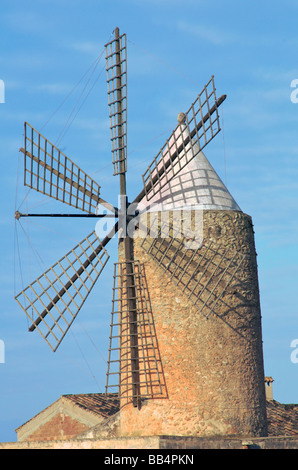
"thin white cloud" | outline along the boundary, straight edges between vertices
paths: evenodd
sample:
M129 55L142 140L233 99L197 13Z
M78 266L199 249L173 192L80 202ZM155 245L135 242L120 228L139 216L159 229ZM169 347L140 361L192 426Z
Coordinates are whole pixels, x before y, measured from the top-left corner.
M103 46L104 42L83 41L79 42L75 42L67 46L74 50L82 53L94 56L97 56L102 53L103 49Z
M37 9L34 11L27 8L22 9L18 8L2 16L4 20L6 25L12 30L18 32L25 29L27 35L30 34L39 35L37 36L43 35L48 31L53 31L55 28L55 24L58 20L56 20L54 15L50 18L45 15L40 14ZM49 21L51 25L49 26Z
M298 68L285 69L280 67L271 67L261 68L259 67L252 70L252 75L256 78L263 81L273 83L285 83L290 84L293 79L298 78Z
M176 25L178 31L187 34L192 37L205 41L215 46L233 45L240 46L251 46L259 48L262 47L270 47L280 44L280 40L278 35L273 33L263 32L256 34L248 33L242 30L233 29L233 32L231 29L215 28L209 24L209 25L194 23L190 21L185 21L179 20ZM296 38L295 39L288 40L289 47L297 44Z
M64 95L68 93L72 89L73 85L68 84L64 83L45 83L34 87L34 91L48 92L49 93L55 95L60 94Z
M191 24L190 22L180 21L177 24L177 29L181 32L187 33L191 36L204 40L214 45L221 45L231 43L236 41L237 37L229 32L225 31L220 31L208 26L204 26L200 24Z

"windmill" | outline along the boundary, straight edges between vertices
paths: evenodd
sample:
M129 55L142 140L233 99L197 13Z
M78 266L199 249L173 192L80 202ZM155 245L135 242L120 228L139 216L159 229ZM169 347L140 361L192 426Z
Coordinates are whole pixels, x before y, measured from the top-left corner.
M122 405L132 403L135 409L140 409L143 400L153 398L166 398L167 388L155 327L144 263L134 257L134 239L129 233L129 223L142 228L150 205L179 178L208 144L220 131L218 107L225 101L226 95L217 98L213 75L187 111L178 115L178 123L162 148L142 176L143 190L129 204L126 185L127 161L127 77L126 34L121 35L116 27L114 39L106 45L106 63L114 176L118 177L119 182L120 206L115 207L100 196L100 186L47 139L31 126L25 122L24 148L20 149L24 156L24 184L29 187L79 210L79 214L71 214L75 217L114 217L118 219L111 231L101 241L94 230L62 258L16 296L17 301L31 321L30 331L38 330L54 352L58 348L108 261L107 245L114 234L119 233L119 258L114 270L112 313L106 391L117 387ZM216 314L216 307L229 288L245 258L239 251L228 248L222 249L213 244L212 237L204 246L200 245L184 251L180 248L193 240L185 234L177 238L174 225L156 221L156 213L144 230L154 236L143 240L142 249L170 278L183 292L197 310L208 318L212 314ZM23 214L17 211L15 217L41 216L44 214ZM108 210L108 215L97 213L100 206ZM70 214L52 214L52 216L64 217Z

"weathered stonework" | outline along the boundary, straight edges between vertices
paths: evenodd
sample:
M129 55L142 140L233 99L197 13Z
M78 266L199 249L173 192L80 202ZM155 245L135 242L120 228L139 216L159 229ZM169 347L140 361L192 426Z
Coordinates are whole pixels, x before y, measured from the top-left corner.
M144 263L159 348L166 385L165 398L144 400L139 409L129 404L122 407L120 414L120 436L166 435L201 436L267 436L261 320L256 255L251 217L239 211L204 211L204 243L213 242L215 246L224 247L238 252L245 257L236 275L214 310L207 319L197 308L142 247L142 239L136 238L134 244L134 258Z
M59 440L45 441L39 441L27 442L29 441L0 443L0 450L47 449L68 449L73 450L82 449L109 449L116 450L129 449L129 455L134 455L135 449L148 449L146 450L159 449L168 450L173 449L175 455L175 449L255 449L298 449L298 436L263 437L250 437L249 439L216 437L159 436L145 436L141 437L114 438L108 439L76 439L60 441ZM201 454L189 452L188 455L194 455L201 463Z

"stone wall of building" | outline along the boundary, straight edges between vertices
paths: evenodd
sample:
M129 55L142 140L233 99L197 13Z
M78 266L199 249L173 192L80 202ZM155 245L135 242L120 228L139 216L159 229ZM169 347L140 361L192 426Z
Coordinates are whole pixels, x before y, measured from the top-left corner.
M202 249L198 250L197 258L203 253L208 259L197 271L196 278L202 277L203 291L200 295L199 303L195 305L176 284L167 274L143 248L141 237L134 240L134 258L144 263L158 343L159 352L161 357L166 387L163 394L164 398L143 400L139 408L129 404L122 407L120 415L121 427L121 436L161 435L212 436L266 436L267 432L260 303L256 256L251 217L239 211L204 211L204 243ZM237 252L236 266L242 260L235 276L228 266L232 255ZM208 264L211 251L221 253L226 249L228 255L216 257ZM221 266L216 275L212 277L212 271L218 259ZM212 290L220 300L211 304ZM190 263L187 270L196 269L196 263ZM211 241L213 246L209 253L206 247ZM213 278L208 285L206 278ZM183 279L182 270L178 278Z
M146 436L142 437L131 437L126 438L67 440L61 441L55 440L51 441L19 442L12 442L0 443L0 450L11 449L11 450L38 449L88 449L119 450L126 449L131 452L125 452L125 457L137 455L136 449L146 449L150 451L155 449L172 450L168 455L175 454L175 449L189 450L185 455L195 455L201 459L201 454L192 453L190 449L298 449L298 440L297 436L264 437L243 439L235 439L220 437L200 438L176 436ZM121 457L121 452L117 453L114 454ZM105 456L104 452L101 457Z
M43 424L34 432L26 438L26 441L40 441L65 440L73 438L87 429L88 429L88 426L77 420L72 418L64 413L57 414L50 420L44 424Z

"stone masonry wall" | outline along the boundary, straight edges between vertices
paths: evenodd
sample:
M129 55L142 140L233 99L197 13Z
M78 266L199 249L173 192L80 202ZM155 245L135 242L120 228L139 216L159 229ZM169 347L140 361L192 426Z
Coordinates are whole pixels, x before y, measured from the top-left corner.
M140 409L129 404L122 407L120 415L121 429L121 436L170 435L199 436L266 436L267 432L260 304L256 257L252 222L250 216L238 211L204 211L204 245L212 241L217 250L226 248L245 256L236 275L231 277L229 287L220 287L224 292L214 308L198 313L198 305L194 306L190 300L143 248L141 239L134 239L134 258L144 263L160 354L162 361L167 393L164 398L143 400ZM221 284L218 276L206 290L209 294L208 299L213 288L218 289ZM222 274L227 266L222 265Z
M290 436L249 438L249 440L221 438L200 438L167 436L149 436L147 437L101 439L68 440L60 441L55 440L51 441L19 442L12 442L0 443L0 450L11 449L11 450L22 449L102 449L113 449L117 450L128 449L130 452L124 455L134 455L134 449L161 449L165 450L170 449L174 449L173 455L176 449L275 449L298 449L298 440L296 436ZM194 453L200 460L202 455ZM190 450L187 455L192 455Z
M42 441L61 440L65 440L73 438L87 429L87 426L80 422L62 413L60 413L55 415L52 419L47 422L39 427L36 431L26 438L26 441Z

